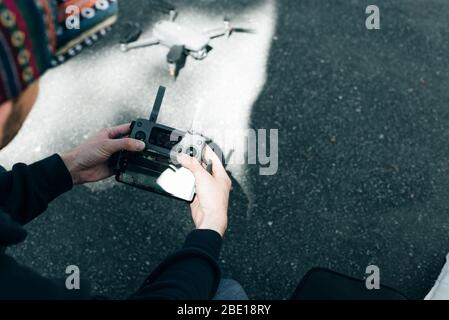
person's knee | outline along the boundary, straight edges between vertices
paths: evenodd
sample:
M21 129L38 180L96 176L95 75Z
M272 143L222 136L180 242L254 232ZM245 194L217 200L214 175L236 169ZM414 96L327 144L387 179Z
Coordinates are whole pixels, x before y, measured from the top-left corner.
M220 284L215 297L214 296L214 300L248 300L248 297L246 293L240 283L232 279L221 279Z
M238 287L243 289L240 283L233 279L221 279L220 286L221 286L229 288L236 288Z

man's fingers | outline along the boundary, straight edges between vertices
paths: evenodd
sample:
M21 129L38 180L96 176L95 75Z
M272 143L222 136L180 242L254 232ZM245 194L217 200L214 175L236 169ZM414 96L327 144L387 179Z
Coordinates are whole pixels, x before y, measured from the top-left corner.
M105 129L107 136L107 138L112 139L114 139L120 137L121 135L125 135L129 133L130 133L130 128L131 124L129 123L127 124L125 124L110 128L106 129Z
M196 158L193 158L185 154L179 154L177 158L178 162L185 168L189 170L196 176L203 174L208 172L203 168L203 167L198 161Z
M111 154L117 153L118 152L122 150L133 152L143 151L145 148L145 143L139 140L128 138L124 138L122 139L110 140L106 143L105 147L107 151Z
M230 188L232 184L231 180L223 166L223 165L219 158L209 146L207 146L205 152L205 160L212 161L212 176L223 183L226 187ZM197 159L190 157L185 154L178 154L178 161L181 165L189 170L193 173L196 178L202 175L206 174L210 177L206 169L199 163Z

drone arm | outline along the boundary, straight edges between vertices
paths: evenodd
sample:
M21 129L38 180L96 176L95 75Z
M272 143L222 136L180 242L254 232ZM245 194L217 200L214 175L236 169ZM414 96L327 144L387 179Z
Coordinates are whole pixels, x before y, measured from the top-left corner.
M142 48L159 44L159 40L155 38L151 38L145 40L137 41L127 44L122 45L122 50L125 52L134 49Z
M228 31L226 28L222 27L220 28L216 28L205 32L205 35L212 39L226 35Z

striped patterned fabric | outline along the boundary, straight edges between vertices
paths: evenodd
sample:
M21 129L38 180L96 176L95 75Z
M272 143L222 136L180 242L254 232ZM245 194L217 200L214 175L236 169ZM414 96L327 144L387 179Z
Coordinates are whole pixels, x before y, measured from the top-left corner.
M36 1L22 0L0 0L0 103L15 98L27 87L35 80L41 76L50 66L52 54L55 47L51 48L49 39L55 36L49 33L53 24L51 11L52 9L45 0Z
M77 54L86 45L90 45L103 35L116 20L118 10L116 0L0 0L0 105L6 101L17 98L25 89L51 67L64 62L69 58ZM80 29L67 29L66 24L66 7L76 5L80 11Z

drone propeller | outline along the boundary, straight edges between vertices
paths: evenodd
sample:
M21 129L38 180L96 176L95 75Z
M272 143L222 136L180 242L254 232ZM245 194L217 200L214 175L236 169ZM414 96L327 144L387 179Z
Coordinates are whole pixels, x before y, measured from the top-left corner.
M124 29L121 35L121 38L120 43L123 44L128 44L134 42L138 40L142 32L142 29L139 23L135 22L128 22L124 27Z
M171 4L165 1L159 0L155 6L153 8L158 11L168 12L172 10L175 10L175 7Z
M241 33L255 34L256 32L256 30L255 29L247 28L232 28L232 32Z
M234 27L233 24L232 19L227 16L225 16L223 21L224 21L226 32L226 34L228 37L232 35L232 33L240 33L255 34L256 32L256 30L251 28L239 27Z
M155 10L164 13L168 13L170 17L170 20L173 21L176 19L177 15L176 8L172 5L164 1L158 1L158 4L155 6L154 7Z

